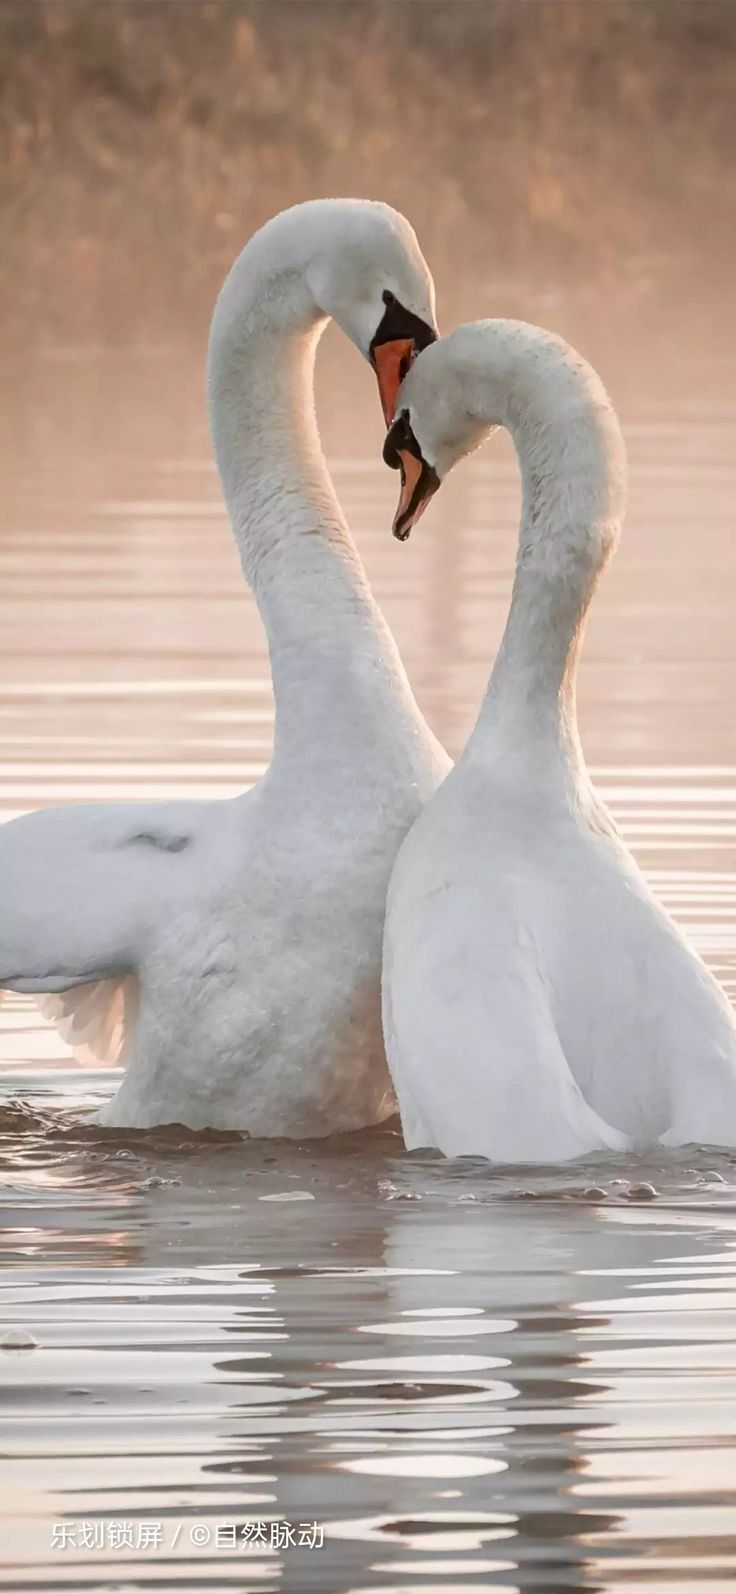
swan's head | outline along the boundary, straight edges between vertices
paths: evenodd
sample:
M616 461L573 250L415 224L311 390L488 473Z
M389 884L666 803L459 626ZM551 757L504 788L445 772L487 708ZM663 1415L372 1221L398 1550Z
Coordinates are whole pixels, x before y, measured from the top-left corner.
M482 443L503 420L501 402L497 419L479 419L475 398L475 383L469 380L476 352L468 335L474 328L462 328L423 351L406 375L397 396L395 418L385 439L383 458L391 468L401 471L401 491L393 526L394 536L404 541L453 466ZM490 381L493 369L486 362L486 373Z
M416 354L437 340L434 283L412 227L402 215L384 203L356 200L329 200L300 207L311 238L306 277L316 306L335 321L371 364L376 374L385 421L388 426L394 415L399 387Z
M508 427L518 444L520 437L549 440L550 429L562 424L568 463L573 448L580 454L581 472L596 500L596 514L621 516L625 481L625 453L616 415L595 370L561 338L529 323L501 319L480 321L459 328L421 353L407 374L397 395L395 418L384 443L384 461L402 473L401 493L393 530L397 538L404 541L452 467L484 441L498 426Z
M437 339L433 280L409 222L399 213L384 203L351 199L319 199L298 204L270 219L249 241L230 270L217 301L211 326L209 370L228 369L232 352L239 350L244 332L248 337L263 329L303 331L328 318L334 319L375 370L386 426L393 419L398 388L415 355Z

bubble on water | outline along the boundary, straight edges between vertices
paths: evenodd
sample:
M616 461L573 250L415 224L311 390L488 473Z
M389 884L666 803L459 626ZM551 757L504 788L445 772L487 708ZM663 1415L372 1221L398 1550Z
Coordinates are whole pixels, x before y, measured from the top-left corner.
M315 1198L311 1192L303 1191L290 1191L264 1195L258 1197L259 1201L266 1202L284 1202L314 1200Z
M38 1343L34 1336L26 1329L11 1329L6 1332L0 1340L0 1349L7 1350L31 1350L37 1347Z
M656 1198L657 1192L654 1186L646 1181L632 1186L625 1192L627 1199L634 1201L648 1201Z

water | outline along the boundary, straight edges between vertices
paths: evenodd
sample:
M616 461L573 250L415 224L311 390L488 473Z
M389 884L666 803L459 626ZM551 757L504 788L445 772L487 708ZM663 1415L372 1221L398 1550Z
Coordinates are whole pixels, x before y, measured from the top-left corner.
M395 1127L322 1145L251 1144L183 1132L104 1136L86 1116L116 1086L116 1072L80 1068L27 1001L10 996L0 1008L0 1331L31 1335L35 1345L1 1351L0 1590L126 1590L453 1591L663 1590L686 1594L735 1586L736 1156L699 1148L644 1159L603 1157L563 1170L501 1169L404 1153ZM124 355L68 350L26 365L7 386L0 555L0 807L3 818L47 802L105 798L230 795L258 777L268 761L273 716L260 625L242 586L209 458L197 371L164 349ZM585 650L580 698L584 743L598 782L649 877L734 997L736 993L736 763L731 728L736 679L732 632L736 410L726 405L627 395L624 417L632 468L632 502L623 546L598 596ZM469 730L508 605L518 498L513 456L499 440L452 479L406 549L388 536L395 482L377 463L380 428L359 362L348 360L338 405L328 358L321 393L337 487L427 716L453 752ZM284 1523L324 1528L324 1547L283 1546Z

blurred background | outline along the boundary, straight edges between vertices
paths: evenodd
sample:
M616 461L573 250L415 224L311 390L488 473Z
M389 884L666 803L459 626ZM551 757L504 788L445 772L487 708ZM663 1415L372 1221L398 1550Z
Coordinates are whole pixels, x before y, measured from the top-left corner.
M0 189L5 237L1 267L3 336L25 345L51 339L203 339L215 289L244 238L276 210L317 193L384 197L411 216L436 277L445 320L519 307L551 291L561 316L595 339L631 320L640 339L664 358L687 331L717 347L731 289L733 108L736 91L736 7L727 0L255 0L4 0L0 10Z

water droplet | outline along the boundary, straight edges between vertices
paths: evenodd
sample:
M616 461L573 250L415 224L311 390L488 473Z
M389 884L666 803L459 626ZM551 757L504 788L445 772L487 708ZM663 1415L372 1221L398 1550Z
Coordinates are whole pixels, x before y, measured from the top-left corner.
M24 1329L11 1329L6 1332L0 1341L0 1349L7 1350L29 1350L37 1348L38 1342L30 1332Z

